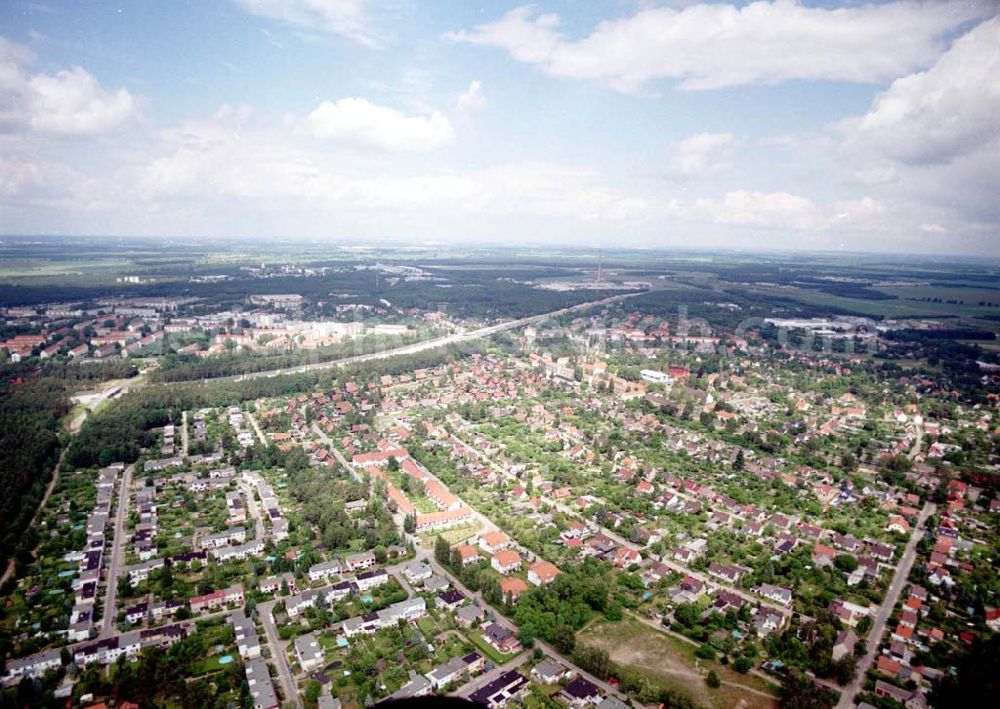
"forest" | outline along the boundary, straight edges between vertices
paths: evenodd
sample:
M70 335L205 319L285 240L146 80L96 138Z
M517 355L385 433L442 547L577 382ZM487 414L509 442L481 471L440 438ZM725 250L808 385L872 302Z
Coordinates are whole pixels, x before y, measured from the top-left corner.
M376 283L376 272L372 268L355 270L357 263L337 262L333 273L311 277L280 275L264 279L251 277L236 267L215 268L213 272L226 274L230 280L209 283L193 282L189 278L205 270L192 268L190 264L153 265L143 270L157 273L152 283L120 284L109 278L95 276L83 283L65 282L37 283L29 278L0 282L0 305L32 305L54 302L81 302L93 304L102 299L118 297L195 297L200 299L194 311L215 312L228 309L242 310L250 295L298 293L309 303L337 303L336 298L348 298L351 303L374 304L383 299L400 309L442 310L453 317L487 319L524 317L611 295L611 291L559 292L539 289L516 280L571 275L577 272L556 268L481 268L474 262L465 262L463 267L436 268L423 266L433 279L388 283L385 275Z
M347 341L334 346L311 350L303 350L270 354L251 353L247 354L230 354L202 357L195 355L169 354L163 357L159 368L151 374L150 379L157 382L177 382L233 376L331 361L358 355L367 354L415 343L421 339L416 333L408 333L402 336L384 337L367 337L357 341Z
M36 379L18 383L10 383L7 379L0 389L0 466L0 483L5 493L0 499L0 556L4 562L14 554L22 561L28 560L37 538L37 531L27 528L41 500L60 453L59 421L69 411L69 404L59 380Z
M482 350L482 344L466 343L461 347L449 346L334 369L243 380L220 380L207 383L195 382L167 383L149 385L113 401L87 420L69 446L66 462L71 467L103 466L113 462L134 462L139 456L142 448L150 447L156 439L151 430L171 422L180 423L182 410L209 407L221 407L259 398L280 396L330 387L336 377L365 380L387 374L394 374L431 366Z
M60 420L71 410L67 394L69 390L114 378L125 378L135 374L134 365L122 362L83 367L48 361L40 363L36 362L5 363L0 366L0 452L0 486L5 492L0 501L0 559L4 564L13 554L22 562L27 562L37 541L37 532L29 524L41 500L61 451Z

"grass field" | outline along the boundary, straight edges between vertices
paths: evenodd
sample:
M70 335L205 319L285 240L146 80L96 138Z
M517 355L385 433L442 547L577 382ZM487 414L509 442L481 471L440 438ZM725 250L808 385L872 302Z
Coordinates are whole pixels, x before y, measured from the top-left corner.
M899 291L909 290L921 294L907 297L920 297L932 295L929 291L934 291L933 297L938 297L961 300L962 289L925 289L919 288L905 289L883 288L883 292L902 296L896 299L884 300L871 300L838 296L818 291L796 288L756 287L747 291L778 297L792 298L806 304L840 308L869 316L891 318L936 317L952 316L973 317L980 315L996 314L998 309L977 305L979 300L989 299L985 297L963 303L939 303L905 299ZM997 301L997 292L993 291L992 301ZM984 296L988 291L976 291Z
M663 687L683 691L692 697L701 705L718 709L775 709L778 703L776 697L772 699L725 682L741 684L763 693L770 693L771 689L761 680L751 675L743 675L716 663L695 659L694 647L658 631L633 618L616 622L600 621L587 627L578 634L578 643L599 647L607 650L612 661L642 673L652 682ZM724 684L718 689L708 688L696 662L703 668L715 670Z
M482 525L477 521L447 529L435 531L419 535L423 547L430 549L434 547L437 536L442 536L451 545L455 545L477 535Z
M929 285L927 286L913 286L885 287L878 289L888 294L895 295L899 298L938 298L944 301L953 300L963 301L965 305L976 305L981 302L1000 303L1000 289L970 286L944 287Z

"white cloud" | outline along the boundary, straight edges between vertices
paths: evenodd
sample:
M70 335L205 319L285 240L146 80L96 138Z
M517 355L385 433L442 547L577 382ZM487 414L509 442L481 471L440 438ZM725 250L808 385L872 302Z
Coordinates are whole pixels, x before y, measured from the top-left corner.
M976 229L1000 228L1000 203L997 199L1000 170L1000 32L1000 17L982 22L954 41L949 49L926 71L911 73L892 82L886 90L876 95L866 113L834 124L827 133L837 144L834 157L854 182L878 188L879 196L894 202L900 214L906 213L911 233L927 240L943 233L922 228L926 225L947 225L949 238ZM983 240L981 229L973 238Z
M874 227L879 220L888 211L883 203L870 197L864 197L857 200L843 201L834 203L829 219L829 226L863 224Z
M899 180L900 176L898 168L891 164L879 164L877 165L867 166L856 171L848 177L848 181L871 187L890 184Z
M405 236L414 224L441 225L441 235L466 236L471 216L477 232L502 239L514 223L521 230L542 230L558 238L588 232L602 239L616 239L636 228L697 230L716 235L765 228L776 240L799 232L816 239L827 233L877 229L885 208L873 199L824 204L793 193L734 190L717 197L677 199L653 192L634 192L611 183L601 171L590 166L547 162L507 162L476 170L428 170L421 158L405 165L395 154L363 163L299 129L302 121L293 117L278 123L256 115L249 109L226 106L208 118L187 121L151 137L148 144L130 151L129 160L97 175L82 175L65 166L40 163L29 155L1 164L0 207L52 208L86 221L105 213L110 223L133 224L137 233L180 228L231 233L236 223L253 233L292 228L312 234L346 224L354 231L376 223L388 234Z
M33 129L43 132L68 135L88 135L102 133L119 126L133 114L137 103L127 89L123 88L113 91L104 90L94 77L80 66L69 70L60 71L54 76L39 74L29 80L29 98L30 124Z
M376 105L363 98L343 98L336 102L324 101L303 120L302 126L307 133L317 138L333 140L343 144L359 148L381 150L393 152L428 151L447 145L454 139L454 131L447 117L436 110L427 116L408 116L394 109Z
M473 80L465 91L456 99L456 105L459 111L466 113L484 108L486 104L486 99L482 89L481 81Z
M36 163L22 160L9 156L0 155L0 196L10 197L18 195L30 186L41 183L43 178L41 169Z
M982 23L954 42L953 46L927 71L907 75L894 81L887 90L877 95L868 114L845 122L840 126L847 139L846 149L866 154L880 154L890 159L912 164L946 163L1000 138L1000 17Z
M726 193L722 198L705 198L688 201L672 201L667 212L673 216L696 221L743 227L756 227L792 231L813 232L836 228L864 226L871 228L885 211L884 206L871 198L821 205L805 197L785 192L765 192L746 190L737 190Z
M108 90L102 87L95 77L81 67L60 71L53 75L41 73L30 75L23 67L31 58L30 51L0 37L0 90L6 99L0 107L0 128L29 128L40 133L62 135L92 135L106 132L119 126L132 117L136 110L136 101L127 89Z
M684 176L695 176L702 177L716 175L729 171L732 167L731 159L734 153L735 137L730 133L700 133L680 141L670 164L671 172Z
M258 128L252 124L253 114L248 108L225 106L208 119L185 122L175 129L164 131L160 136L161 146L154 148L154 156L143 169L137 182L140 193L148 199L173 198L238 198L267 199L293 196L308 187L319 171L308 153L289 143L279 133Z
M646 8L629 17L600 22L586 38L572 41L559 31L559 17L553 13L539 15L529 6L515 8L496 21L444 35L450 40L506 49L516 61L537 65L553 76L598 81L620 91L635 91L651 80L676 79L682 89L708 89L800 79L871 83L884 82L928 65L942 52L944 35L968 20L984 13L968 4L896 2L830 10L805 6L793 0L758 1L742 6L700 3L679 10L667 7Z
M604 223L646 219L655 215L658 209L655 201L627 193L607 184L599 171L585 166L535 162L522 162L496 166L473 174L473 178L482 186L479 204L469 206L489 211L553 216L590 223Z
M252 14L277 20L296 27L344 36L366 46L374 46L376 42L367 29L366 0L234 0L238 5Z
M522 214L561 218L583 223L642 218L651 214L651 204L606 185L599 172L586 167L546 163L510 163L468 172L415 172L405 175L371 172L357 177L330 168L336 161L305 143L296 143L295 136L258 123L247 109L225 107L207 120L191 121L161 134L161 146L135 179L141 197L151 205L204 203L218 207L229 200L239 200L255 208L278 203L284 211L301 206L319 212L333 208L339 212L381 210L418 210L444 216L465 213L501 215Z
M785 192L766 193L742 190L726 193L722 200L704 199L695 201L692 208L702 215L718 223L745 226L790 228L797 229L814 229L820 227L820 219L817 208L811 200Z

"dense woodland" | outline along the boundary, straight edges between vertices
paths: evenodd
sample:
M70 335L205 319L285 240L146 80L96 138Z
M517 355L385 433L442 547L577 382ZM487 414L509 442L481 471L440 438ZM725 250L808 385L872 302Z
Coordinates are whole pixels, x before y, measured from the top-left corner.
M66 462L71 467L88 467L108 464L117 461L132 462L138 459L142 448L150 447L156 439L151 429L173 422L180 423L182 410L226 406L257 398L278 396L330 387L337 376L354 380L367 381L384 374L396 374L418 368L429 367L465 354L481 351L481 345L469 342L460 348L446 347L328 370L235 381L231 380L216 381L206 384L190 382L150 385L113 401L87 420L70 445Z
M133 366L123 362L89 368L50 362L42 363L23 362L0 365L0 486L5 493L0 500L0 559L4 564L13 555L23 562L28 560L37 540L37 533L29 524L41 500L62 448L59 432L61 419L71 409L66 392L113 377L126 377L136 373Z
M59 419L70 409L62 387L45 379L15 384L5 384L0 393L0 469L0 483L5 493L0 499L0 555L5 562L14 553L23 561L28 560L38 533L27 528L41 500L60 452Z
M159 368L150 376L153 382L177 382L233 376L331 361L358 355L367 354L411 344L421 339L416 332L402 336L386 337L367 337L356 341L347 341L334 346L312 350L301 350L268 354L255 353L206 356L170 354L163 357Z
M329 314L329 306L337 304L331 294L352 303L374 304L383 299L395 307L446 311L453 317L489 319L522 317L549 311L612 294L600 291L558 292L538 289L529 284L514 281L581 274L563 269L478 268L426 268L436 280L400 281L392 285L382 276L377 287L375 270L355 270L352 264L338 263L339 271L322 277L280 276L264 279L250 277L235 267L212 269L229 276L231 280L212 283L189 282L187 278L202 272L183 265L151 269L160 280L142 284L121 284L105 280L84 285L57 283L34 284L29 280L0 284L0 303L19 305L72 301L92 302L112 297L196 297L201 299L192 312L215 312L231 309L241 311L250 295L298 293L311 304L326 303L327 307L316 305L316 314Z

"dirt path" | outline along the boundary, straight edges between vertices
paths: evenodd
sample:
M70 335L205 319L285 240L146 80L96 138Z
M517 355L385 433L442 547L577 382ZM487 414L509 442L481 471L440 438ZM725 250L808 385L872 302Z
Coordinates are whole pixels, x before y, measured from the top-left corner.
M44 509L55 486L58 480L59 475L59 471L61 467L69 446L63 447L63 449L52 473L50 481L45 491L38 507L29 525L34 526L38 523L39 517ZM7 565L0 580L0 585L5 584L13 574L15 567L15 562L13 558L9 560ZM32 557L37 560L37 553L38 547L32 550Z

